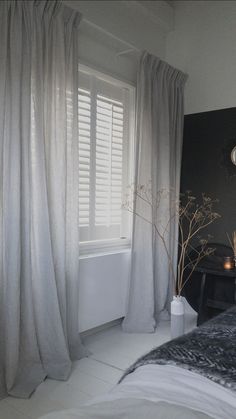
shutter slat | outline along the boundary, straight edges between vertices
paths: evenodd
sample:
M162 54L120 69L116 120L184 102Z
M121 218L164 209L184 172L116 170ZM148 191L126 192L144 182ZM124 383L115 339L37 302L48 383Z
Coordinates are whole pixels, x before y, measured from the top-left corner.
M79 226L89 226L90 199L90 148L91 126L91 95L89 91L84 89L79 89L78 100L78 122L79 144Z

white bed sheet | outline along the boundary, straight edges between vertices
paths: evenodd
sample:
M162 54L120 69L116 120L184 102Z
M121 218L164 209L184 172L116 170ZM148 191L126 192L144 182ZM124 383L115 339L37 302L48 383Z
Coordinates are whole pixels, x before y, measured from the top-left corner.
M44 419L54 419L87 418L96 417L91 414L93 406L96 406L97 417L103 417L99 415L99 405L104 412L104 402L107 409L110 409L110 413L106 410L105 418L136 418L132 414L125 416L119 412L119 400L123 402L133 400L149 402L152 406L156 402L157 410L156 418L163 417L158 415L158 405L164 408L162 402L166 402L170 405L176 405L182 408L190 409L196 412L201 412L200 417L208 417L216 419L236 419L236 396L234 392L219 385L198 374L189 371L175 366L163 365L146 365L139 368L127 376L120 385L116 386L107 394L101 397L94 399L81 409L70 411L52 414L45 416ZM166 418L172 417L183 418L183 412L172 416L170 408L170 416L166 416ZM86 416L86 410L87 408L88 416ZM188 417L188 413L186 413L186 418ZM115 405L117 414L114 409Z

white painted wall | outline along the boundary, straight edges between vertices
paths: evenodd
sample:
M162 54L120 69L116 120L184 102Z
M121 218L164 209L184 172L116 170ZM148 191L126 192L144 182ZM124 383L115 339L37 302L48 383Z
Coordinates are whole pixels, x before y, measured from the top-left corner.
M98 28L85 21L82 21L80 26L79 35L79 54L80 62L90 67L127 82L133 84L137 83L136 82L137 67L140 54L137 50L120 56L119 53L130 48L123 42L111 36L109 36Z
M161 0L157 2L147 1L141 1L91 0L64 0L64 4L78 10L82 13L83 17L79 30L79 54L81 62L99 70L117 77L125 81L136 82L137 66L141 51L146 50L164 59L166 51L166 38L167 34L173 27L173 21L174 15L173 8L167 3ZM132 49L132 51L120 56L116 54Z
M136 80L137 67L140 54L140 50L146 49L162 58L165 56L165 46L166 36L173 24L173 10L165 1L160 1L155 5L147 1L148 8L143 8L146 2L124 1L75 1L64 0L66 4L82 12L83 18L79 30L79 52L80 62L122 80L135 84ZM109 322L125 315L127 293L130 275L130 252L121 253L102 255L94 255L80 258L79 285L79 330L82 332ZM132 47L133 51L123 55L118 54Z
M165 54L165 41L166 35L173 27L173 9L164 1L160 0L157 2L147 1L130 1L124 0L120 1L112 0L66 0L66 4L80 11L83 15L83 20L103 30L117 38L122 40L140 50L147 49L152 53L159 55L163 58Z
M167 35L167 40L166 61L188 73L189 77L186 87L186 94L185 113L187 114L231 107L236 107L236 1L211 1L175 1L175 30Z

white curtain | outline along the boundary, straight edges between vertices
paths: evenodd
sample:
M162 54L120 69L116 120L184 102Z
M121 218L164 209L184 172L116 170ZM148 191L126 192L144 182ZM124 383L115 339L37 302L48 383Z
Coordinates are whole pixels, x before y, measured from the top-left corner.
M137 84L137 140L135 186L139 185L150 185L151 195L155 197L158 191L165 190L159 205L155 205L153 200L153 209L139 198L135 200L134 207L135 211L151 221L156 221L161 229L165 228L171 213L172 201L179 196L184 109L183 104L184 85L186 80L186 75L157 58L145 52L141 58ZM171 298L173 294L173 284L168 261L162 243L155 234L151 225L138 216L134 216L131 279L127 314L123 323L123 330L130 332L153 332L159 319L168 317L168 312ZM168 228L168 233L166 237L167 246L175 266L177 259L177 241L178 233L177 220L173 219Z
M77 104L78 50L77 46L79 14L66 7L59 1L6 1L0 2L0 155L0 351L0 398L8 394L20 397L28 397L37 386L46 376L56 379L66 379L71 372L71 360L84 356L86 352L81 343L78 332L78 273L79 251L78 222L78 120Z

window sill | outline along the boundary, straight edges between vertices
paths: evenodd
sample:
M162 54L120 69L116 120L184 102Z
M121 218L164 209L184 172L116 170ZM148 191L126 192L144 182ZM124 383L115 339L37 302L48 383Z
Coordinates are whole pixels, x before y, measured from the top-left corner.
M113 240L86 242L80 244L80 254L79 259L83 259L96 256L101 256L114 254L121 253L126 253L131 251L131 241L128 239L116 239L118 240Z

